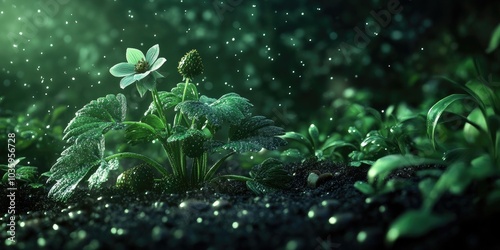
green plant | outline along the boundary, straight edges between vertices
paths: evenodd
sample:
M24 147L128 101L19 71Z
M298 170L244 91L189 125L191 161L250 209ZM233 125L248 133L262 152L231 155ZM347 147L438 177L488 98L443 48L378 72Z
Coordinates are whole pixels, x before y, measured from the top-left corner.
M357 112L348 109L343 113L348 117L339 117L337 121L331 121L344 131L332 131L330 134L320 133L314 124L310 125L307 133L288 132L281 137L293 142L292 146L297 146L283 152L283 155L297 159L300 158L315 158L319 160L329 159L339 161L348 161L351 166L359 166L363 163L372 165L374 161L383 156L396 153L406 154L415 151L423 151L431 146L418 142L419 135L424 133L425 120L422 115L414 112L404 105L390 106L382 113L372 108L351 104L350 108L354 108Z
M262 149L275 149L287 142L277 136L284 134L283 129L273 125L273 121L262 116L252 116L250 110L252 103L235 93L228 93L217 99L200 95L192 79L203 72L203 66L199 53L195 50L188 52L180 61L178 69L184 80L169 91L157 91L156 80L164 76L157 72L164 62L165 58L158 58L159 48L157 44L149 49L145 56L140 50L128 48L126 54L127 62L118 64L109 69L112 75L123 78L119 84L123 88L135 83L141 96L150 91L152 95L152 102L141 121L126 121L126 98L123 94L109 95L91 102L78 111L64 131L64 138L69 144L52 168L49 181L56 181L48 195L61 201L67 199L80 182L87 180L90 189L97 188L108 179L109 172L118 168L118 160L124 158L133 158L143 161L145 166L156 169L162 176L160 182L167 191L180 191L198 187L202 184L218 178L224 178L245 181L252 190L284 187L289 177L280 164L274 161L265 162L252 171L250 177L235 175L225 175L216 177L216 173L226 159L236 153L260 151ZM157 143L163 147L169 162L168 168L145 155L129 152L121 152L105 156L105 134L111 130L123 130L128 144ZM224 152L223 156L210 167L208 163L209 153ZM121 178L118 185L124 186ZM168 115L172 110L175 115ZM130 179L127 174L124 179Z
M438 214L433 211L434 206L445 193L460 195L473 183L480 187L481 191L476 197L478 204L485 204L485 209L489 211L498 211L500 202L500 188L498 184L500 175L500 160L499 156L500 144L500 110L499 85L486 79L478 61L475 61L477 79L461 84L451 81L455 85L462 89L467 94L452 94L436 102L429 110L427 116L427 133L435 150L443 152L443 159L426 158L410 155L391 155L378 159L368 172L368 183L357 184L357 188L367 194L371 195L384 190L388 175L395 169L411 166L416 167L431 164L448 165L445 171L431 172L417 169L418 173L423 179L418 184L422 197L423 202L420 208L406 211L397 218L390 226L386 236L387 242L392 243L400 237L417 237L427 233L452 221L456 217L452 212L446 212ZM461 124L463 138L439 135L438 130L446 132L448 130L439 129L451 120ZM439 145L440 138L453 139L457 142ZM446 119L442 118L446 115Z
M17 112L7 109L0 108L0 141L8 141L7 135L10 133L15 133L15 144L17 155L25 156L28 165L37 166L42 172L47 171L46 162L53 162L63 146L61 142L63 127L60 122L62 115L65 113L66 107L60 106L56 107L49 111L45 110L45 106L41 104L29 106L25 111ZM0 149L0 154L7 155L7 147ZM0 104L2 104L2 98L0 98Z
M43 186L42 176L48 176L48 173L42 173L40 176L38 173L38 168L33 166L27 166L18 164L26 157L22 157L15 160L7 165L4 164L0 164L0 171L6 171L1 180L1 183L6 186L13 187L17 185L12 181L16 180L26 183L31 187L36 188L44 187Z
M445 112L464 122L462 132L464 140L460 141L459 145L451 148L441 147L444 152L445 158L449 166L447 170L433 186L431 183L427 184L432 187L430 196L424 203L424 207L431 207L442 194L448 191L455 194L461 194L472 182L483 183L489 179L498 179L500 175L500 84L493 82L491 77L487 79L479 61L475 60L477 78L464 84L460 84L450 80L453 84L463 90L467 94L452 94L440 100L430 108L427 118L427 131L434 147L438 149L438 138L437 131L441 123L441 118ZM489 188L488 193L497 193L498 188ZM453 109L453 104L457 104L460 109ZM485 199L489 194L479 198Z
M291 157L298 159L311 158L315 158L318 160L322 160L334 157L336 149L343 147L349 147L356 148L354 145L337 139L336 137L328 137L325 135L320 133L317 127L313 124L311 124L308 129L308 133L305 135L295 132L287 132L283 135L281 137L297 144L298 147L286 150L283 153L284 156ZM342 155L337 157L342 158Z
M414 142L414 138L419 132L419 124L423 122L422 116L413 112L409 108L404 105L399 105L397 108L391 105L382 113L372 108L365 108L366 113L374 118L375 129L373 128L368 131L363 131L354 126L349 127L348 132L354 140L352 143L358 145L356 150L350 153L349 157L351 161L351 165L358 166L362 163L371 165L376 160L384 156L397 153L402 154L407 154L416 149L418 145Z

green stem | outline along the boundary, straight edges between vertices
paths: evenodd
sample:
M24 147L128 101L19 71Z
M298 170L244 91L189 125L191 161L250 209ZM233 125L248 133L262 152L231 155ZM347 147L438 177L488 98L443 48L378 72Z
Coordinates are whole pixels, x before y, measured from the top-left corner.
M230 156L236 153L234 151L229 153L217 161L208 171L205 175L204 178L205 181L208 181L212 179L214 174L215 174L217 170L221 167L222 163Z
M186 101L185 100L186 93L187 91L187 87L189 84L190 79L188 78L186 78L182 97L182 102ZM174 126L177 125L179 125L182 120L182 114L183 113L179 112L179 116L177 116L177 120L175 121Z
M158 92L156 88L155 87L152 91L152 96L154 104L156 108L158 114L160 118L164 124L168 135L171 135L170 130L166 120L166 118L163 112L163 106L159 97Z
M168 175L169 174L163 166L154 160L146 156L140 154L129 152L121 152L123 153L119 153L108 156L103 160L108 161L115 158L133 158L141 160L147 163L151 166L153 167L159 172L164 175Z

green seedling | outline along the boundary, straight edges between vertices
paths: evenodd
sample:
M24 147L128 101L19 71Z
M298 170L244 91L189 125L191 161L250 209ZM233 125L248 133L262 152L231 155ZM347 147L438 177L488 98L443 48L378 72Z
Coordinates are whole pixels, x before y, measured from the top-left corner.
M285 151L282 155L289 156L296 158L314 158L318 160L324 160L332 157L336 154L336 150L343 147L348 147L357 148L352 144L348 143L338 140L335 138L327 138L327 136L320 134L318 128L313 124L311 124L308 129L308 133L305 135L295 132L288 132L281 137L295 143L297 147Z
M6 109L0 108L0 140L4 141L8 140L7 136L10 134L15 134L15 148L17 155L29 156L26 159L36 166L40 166L45 165L45 162L51 162L55 160L55 155L61 150L63 145L60 141L62 135L63 127L60 122L61 117L67 108L60 106L55 108L49 112L42 110L43 105L34 105L21 112L16 112ZM42 111L44 115L39 118ZM6 155L6 152L0 151L1 153ZM41 171L46 171L49 169L41 169ZM0 105L3 99L0 98Z
M18 164L26 158L22 157L11 162L7 165L3 164L0 164L0 171L4 171L5 173L2 178L1 183L8 187L16 187L17 185L16 180L27 184L33 188L39 188L44 186L42 179L42 176L48 176L48 173L38 174L38 168L33 166L29 166Z
M252 104L246 99L235 93L228 93L216 99L200 95L193 79L204 71L201 57L196 50L189 51L179 62L178 71L183 77L184 82L179 83L169 91L157 91L157 79L165 77L157 71L167 59L159 57L159 45L149 48L145 56L139 49L127 48L126 57L127 61L111 67L110 74L121 78L120 85L122 89L134 84L141 97L150 92L152 96L152 102L141 121L126 121L127 101L123 94L109 95L90 102L77 112L64 131L64 140L69 144L51 169L50 181L55 181L48 195L61 201L69 198L78 184L87 180L90 189L98 188L107 180L110 171L118 169L120 159L133 158L142 161L146 167L154 169L162 176L160 184L168 191L178 190L182 191L198 187L217 178L224 178L245 181L251 190L262 192L285 186L288 179L286 171L282 169L282 165L274 161L267 161L250 172L250 177L235 175L216 176L217 171L232 154L247 152L256 152L266 149L272 150L284 145L286 141L277 136L284 134L283 129L274 125L273 121L262 116L252 116L250 111ZM133 145L148 143L155 143L162 146L168 160L168 164L160 163L145 155L133 152L119 152L108 156L105 152L105 134L112 130L124 130L126 142ZM118 184L121 188L127 185L137 187L134 175L127 172L119 178ZM209 166L209 155L218 153L220 159Z
M500 175L500 108L499 85L486 79L477 60L475 64L478 78L463 84L450 81L463 90L466 94L452 94L440 100L431 107L427 115L427 133L435 150L444 152L444 159L432 159L409 155L391 155L378 159L368 172L368 183L357 184L358 190L370 195L383 188L389 174L395 169L410 166L419 166L433 164L447 165L446 171L437 174L428 171L420 176L431 175L419 182L419 187L423 201L420 208L404 212L391 224L386 235L386 240L390 245L400 237L417 237L425 234L452 221L456 216L451 213L436 214L433 210L434 206L445 193L460 195L473 183L487 188L477 198L490 206L485 209L492 211L498 208L500 199L498 182ZM451 116L463 122L463 139L457 142L445 145L439 145L442 135L438 134L439 128L446 125ZM461 145L458 147L447 147L447 145Z
M352 143L357 145L356 150L350 153L349 157L353 166L358 166L362 163L372 165L374 161L384 156L392 154L409 154L415 147L412 136L419 121L422 117L404 108L400 107L398 111L405 114L396 114L395 106L391 106L385 110L384 115L372 108L366 108L366 112L370 114L374 118L377 129L373 129L366 133L366 134L354 126L349 127L348 132L354 140Z

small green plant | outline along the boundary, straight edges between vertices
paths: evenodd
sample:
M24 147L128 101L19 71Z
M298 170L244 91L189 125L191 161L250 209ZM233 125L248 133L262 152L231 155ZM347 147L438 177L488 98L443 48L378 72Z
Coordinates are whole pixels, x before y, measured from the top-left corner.
M338 140L334 137L329 137L329 138L325 135L320 133L317 127L313 124L311 124L308 129L307 135L303 135L299 133L295 132L288 132L281 137L299 145L295 148L289 149L283 152L284 156L303 159L306 158L314 158L318 160L324 160L332 157L337 154L336 149L343 147L348 147L357 148L352 144L348 143ZM340 158L343 156L337 156Z
M140 50L128 48L126 54L127 61L111 67L110 73L117 77L123 77L120 82L120 87L125 88L135 83L138 92L142 97L149 91L152 95L152 102L141 121L125 121L127 106L125 96L121 94L109 95L90 102L77 112L64 131L64 139L69 145L52 167L50 181L56 181L48 195L61 201L67 199L79 183L87 181L90 189L97 188L108 179L109 172L119 168L119 159L134 158L145 162L140 169L135 169L133 173L144 172L144 168L152 168L162 175L160 183L167 191L180 191L195 188L216 178L223 178L244 181L251 190L262 192L275 188L285 187L289 177L280 163L272 160L266 161L252 170L249 177L237 175L225 175L216 177L216 173L226 159L235 153L256 152L265 149L274 149L287 143L277 136L284 134L283 129L274 125L273 121L262 116L252 116L250 111L252 104L246 99L235 93L228 93L216 100L199 94L193 79L204 71L199 51L193 50L187 53L179 62L178 71L183 77L184 82L179 83L169 91L157 91L157 79L164 77L157 71L167 59L159 57L159 45L149 48L145 56ZM125 132L125 138L129 144L158 143L163 147L168 159L168 167L142 154L127 152L105 155L105 134L111 130L121 130ZM138 186L133 179L136 174L126 172L118 180L118 184L121 188L127 185ZM223 152L223 156L212 165L208 165L210 153ZM147 174L148 178L153 178L152 174Z
M480 191L475 198L479 204L484 204L483 210L492 211L498 211L500 207L500 186L498 186L500 175L500 109L499 84L486 79L477 61L475 63L478 78L463 84L450 81L464 91L466 94L452 94L436 102L429 110L427 116L427 133L435 150L444 154L443 159L426 158L412 155L391 155L380 158L373 164L368 173L368 183L357 183L356 188L366 194L372 195L385 190L388 175L395 169L411 166L417 167L431 164L446 165L445 171L437 170L417 170L417 174L423 178L418 185L423 201L420 208L406 211L397 218L389 227L386 237L387 243L392 243L401 237L417 237L425 234L452 221L456 217L451 211L438 214L433 211L434 206L445 193L460 195L473 183L480 187ZM442 129L450 120L455 121L461 121L463 138L458 138L445 135L439 135L438 131L448 132ZM457 141L439 145L443 138Z
M48 112L42 104L29 106L25 111L17 112L7 109L0 108L0 141L8 141L8 134L15 133L15 143L17 155L21 155L26 156L29 165L38 166L42 172L48 171L48 167L45 167L46 162L53 162L63 146L60 141L62 136L63 126L60 122L61 116L65 113L66 107L60 106L56 107ZM0 149L1 155L7 155L7 147ZM0 96L0 104L2 104L2 99Z
M38 173L38 168L33 166L27 166L18 164L26 158L22 157L15 160L7 165L3 164L0 164L0 171L4 171L5 173L2 178L1 181L2 184L9 187L14 187L18 185L13 181L20 181L26 183L33 188L39 188L44 186L42 179L42 176L48 176L48 173L44 173L40 175Z
M416 146L411 135L418 131L418 123L424 119L421 116L411 111L404 105L400 105L397 110L394 106L390 106L382 113L372 108L366 107L365 111L374 118L375 129L372 128L370 131L363 131L354 126L349 127L348 132L354 140L352 143L358 145L357 149L349 154L351 165L358 166L362 163L372 165L374 161L384 156L397 153L404 154L410 153Z
M286 139L291 142L291 146L294 147L283 152L284 156L295 158L314 158L320 160L330 159L331 160L348 162L352 166L359 166L364 163L370 165L376 160L383 156L396 153L406 154L415 151L421 150L424 145L417 145L418 134L424 134L425 119L422 115L416 114L404 105L394 106L387 108L383 114L375 109L358 105L350 105L359 110L355 115L347 114L351 117L339 117L339 122L332 121L331 127L337 125L344 131L332 131L330 134L320 133L314 124L310 125L307 133L288 132L281 137Z

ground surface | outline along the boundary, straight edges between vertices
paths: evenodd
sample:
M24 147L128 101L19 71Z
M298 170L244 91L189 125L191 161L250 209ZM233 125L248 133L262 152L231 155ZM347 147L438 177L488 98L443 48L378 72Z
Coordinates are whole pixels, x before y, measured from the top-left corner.
M385 233L390 222L405 210L419 207L420 195L414 185L399 191L369 199L352 187L355 181L366 180L366 168L357 168L327 163L310 163L306 164L292 164L288 166L295 179L288 191L262 196L253 195L241 183L225 182L217 187L207 187L184 194L165 194L150 192L133 196L112 188L90 193L80 189L71 200L64 204L46 199L47 190L23 188L18 190L16 208L19 215L16 236L17 244L11 249L240 249L381 249L439 249L458 246L462 249L500 249L500 243L496 237L499 217L487 216L478 210L470 196L447 196L436 206L436 210L451 210L457 215L457 220L418 239L402 239L392 246L384 244ZM309 188L306 183L307 175L312 170L333 173L334 177L315 188ZM412 167L396 172L393 177L407 178L416 181ZM2 228L2 246L5 241L6 230ZM2 216L2 225L6 224L7 216ZM6 207L4 198L2 198L2 208ZM5 192L3 187L2 197L6 196Z

